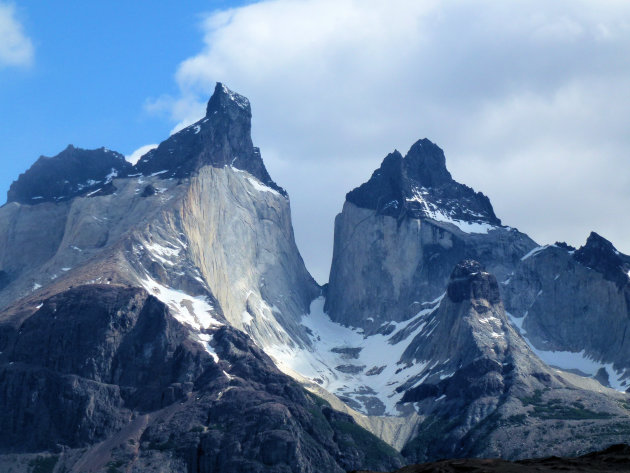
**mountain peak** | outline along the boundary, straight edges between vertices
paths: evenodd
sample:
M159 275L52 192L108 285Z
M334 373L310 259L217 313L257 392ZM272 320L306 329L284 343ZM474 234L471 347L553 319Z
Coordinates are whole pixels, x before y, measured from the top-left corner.
M231 90L226 86L220 82L217 82L213 94L208 102L206 110L206 116L208 117L217 112L231 111L239 113L245 112L250 119L251 117L251 108L249 100L245 97Z
M628 271L630 268L630 257L621 253L614 247L612 243L595 232L591 232L584 246L575 251L573 257L581 264L601 273L605 279L615 282L622 287L628 283Z
M159 173L161 178L180 178L190 176L206 165L217 167L230 166L248 172L267 186L286 196L286 192L271 179L262 160L259 149L253 146L251 135L251 107L247 98L231 90L218 81L209 100L204 118L174 134L143 156L136 165L136 169L144 175Z
M447 295L450 300L457 303L467 300L474 300L485 299L491 304L495 304L501 301L499 290L498 283L494 275L487 272L482 264L474 260L467 259L457 264L452 273L447 288Z
M7 194L7 202L17 202L31 204L62 201L101 188L107 193L106 186L113 191L111 182L114 177L122 177L130 171L131 166L121 154L103 147L92 150L82 149L69 144L63 151L52 157L41 156L27 171L19 176L17 180L12 183Z
M398 218L407 217L419 219L425 218L458 224L462 222L487 224L494 226L502 225L496 216L488 198L483 194L453 180L447 168L444 151L426 138L416 141L404 157L396 150L385 157L380 167L372 175L368 181L347 194L346 200L362 208L374 209L381 214Z
M438 146L429 140L424 138L413 144L404 160L406 171L409 176L426 187L434 187L446 184L452 181L452 177L446 167L446 160L443 150Z

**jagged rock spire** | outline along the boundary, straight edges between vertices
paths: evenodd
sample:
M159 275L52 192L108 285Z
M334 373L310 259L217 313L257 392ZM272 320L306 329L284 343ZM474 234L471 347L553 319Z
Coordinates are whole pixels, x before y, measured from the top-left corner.
M195 123L173 135L163 142L155 149L150 151L141 158L136 165L138 172L147 175L160 172L162 178L180 178L189 176L205 165L218 167L231 166L248 172L265 184L286 196L286 192L271 179L262 160L259 149L253 146L251 135L251 107L248 99L232 91L221 83L217 83L206 108L206 116Z
M466 222L485 223L492 225L502 224L494 213L491 203L485 195L453 180L446 166L445 154L441 149L427 138L416 141L404 158L397 150L389 154L367 182L347 194L346 201L363 208L373 209L381 214L395 217L428 218L443 221L457 220Z

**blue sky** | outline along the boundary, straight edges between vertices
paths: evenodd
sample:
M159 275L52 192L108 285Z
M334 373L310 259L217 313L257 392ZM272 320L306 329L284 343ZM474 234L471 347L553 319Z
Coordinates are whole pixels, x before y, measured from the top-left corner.
M223 9L245 3L221 1L208 2L188 0L184 2L169 1L151 2L26 1L13 4L16 20L22 24L24 33L32 42L33 52L30 64L0 67L0 127L3 131L0 146L2 169L0 176L0 195L5 196L11 182L41 155L53 156L70 144L85 148L107 147L128 154L143 144L165 139L174 124L167 113L151 113L146 110L146 103L154 98L178 92L173 76L179 62L199 51L203 34L201 26L204 15L216 9Z
M542 244L561 240L580 246L593 229L610 240L621 250L630 254L630 86L630 3L626 0L477 0L470 2L445 0L261 0L257 2L199 1L86 1L0 0L0 160L0 195L5 196L10 182L41 155L53 156L71 143L84 149L105 146L127 155L145 145L159 143L170 133L200 118L216 80L249 97L253 110L253 137L273 178L289 191L297 243L309 269L320 282L326 281L332 251L333 221L343 204L345 193L365 181L387 153L396 148L405 153L416 140L427 137L444 149L453 178L487 194L503 223L520 229Z

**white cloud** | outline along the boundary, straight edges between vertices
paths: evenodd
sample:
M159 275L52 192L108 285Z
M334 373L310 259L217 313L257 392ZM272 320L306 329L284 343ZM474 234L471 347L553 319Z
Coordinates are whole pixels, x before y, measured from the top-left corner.
M34 49L31 40L24 34L22 24L16 19L15 12L15 8L13 4L0 3L0 66L27 66L31 64L34 56Z
M124 158L130 163L135 165L142 156L152 150L158 147L158 144L150 144L140 147Z
M325 281L331 252L334 215L341 209L345 193L365 180L394 146L405 152L416 139L427 137L444 148L450 170L458 180L489 194L502 221L522 229L541 242L564 240L580 245L593 228L610 239L622 250L630 253L630 219L623 218L630 206L630 137L626 129L630 119L630 3L622 1L520 0L509 2L482 0L476 2L400 0L385 2L374 0L271 0L209 15L204 22L204 45L200 53L182 62L175 76L182 94L157 100L154 105L170 111L179 127L198 119L216 80L251 98L254 116L253 133L273 178L290 192L297 240L308 266L320 281Z

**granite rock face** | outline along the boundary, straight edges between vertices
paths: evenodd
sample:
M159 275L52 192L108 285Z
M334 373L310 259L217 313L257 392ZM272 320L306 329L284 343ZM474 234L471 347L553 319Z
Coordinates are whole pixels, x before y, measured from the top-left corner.
M612 244L593 232L584 246L577 250L556 245L540 247L525 258L513 274L502 285L507 309L532 345L548 357L547 361L564 369L571 369L588 376L596 376L601 369L600 381L621 390L628 389L630 350L627 339L628 323L630 319L630 271L629 257L617 251ZM552 355L554 351L567 354L564 358Z
M335 220L335 245L325 308L333 320L346 325L362 328L373 334L383 323L407 320L417 313L421 304L435 299L443 293L453 267L465 258L472 258L481 262L500 279L506 277L520 261L521 257L537 245L530 238L514 229L501 226L486 196L452 180L450 173L446 170L444 154L440 148L425 139L415 143L404 158L397 152L388 155L369 181L348 194L342 211Z

